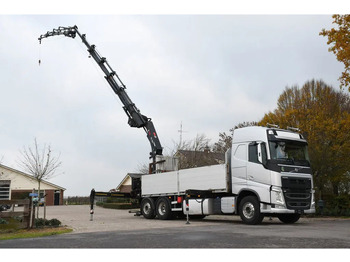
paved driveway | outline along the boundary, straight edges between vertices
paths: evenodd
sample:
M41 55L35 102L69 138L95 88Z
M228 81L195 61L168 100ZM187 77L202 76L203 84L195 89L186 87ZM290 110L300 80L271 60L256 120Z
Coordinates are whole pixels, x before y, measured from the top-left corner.
M270 220L267 216L261 225L252 226L243 224L237 216L211 216L199 221L192 220L189 226L185 220L178 220L164 221L156 219L150 220L130 214L127 210L117 210L96 208L93 221L90 221L89 206L85 206L56 206L47 208L47 218L57 218L65 225L74 229L73 233L36 239L20 239L0 241L0 247L15 248L34 248L38 247L45 248L350 248L350 219L312 219L302 218L298 223L290 225L283 224L276 218Z
M91 232L140 230L162 228L174 228L188 226L186 224L186 220L170 220L146 219L141 216L135 216L135 214L125 210L108 209L95 206L95 212L93 216L93 221L90 221L90 210L88 205L78 205L76 206L49 206L46 211L47 219L56 218L60 220L62 224L71 227L74 231L73 233ZM323 232L327 226L321 226L324 224L332 224L333 221L345 221L345 223L350 223L350 219L328 218L301 218L296 224L288 225L281 223L278 218L273 218L265 217L262 224L263 225L251 226L257 228L263 226L274 225L278 225L286 227L303 224L303 226L318 227L319 231ZM245 228L249 225L244 225L239 216L220 216L214 215L212 216L208 216L202 220L190 220L190 226L205 226L218 225L222 223L228 223ZM338 233L345 233L350 239L350 228L349 229ZM40 208L40 216L43 217L43 208Z
M79 205L75 206L50 206L46 207L46 219L57 218L62 222L62 225L66 225L73 229L73 233L94 232L136 230L164 228L173 228L186 226L186 220L175 220L167 221L155 219L146 219L141 216L137 216L133 213L131 213L127 210L108 209L99 207L95 207L95 212L93 216L93 221L90 221L90 210L88 205ZM240 221L239 217L227 217L215 216L220 221L230 220L235 221ZM197 226L204 225L202 221L190 220L190 226ZM218 222L211 219L208 220L209 224L215 225ZM43 218L43 207L41 207L39 216ZM214 216L209 217L214 219Z

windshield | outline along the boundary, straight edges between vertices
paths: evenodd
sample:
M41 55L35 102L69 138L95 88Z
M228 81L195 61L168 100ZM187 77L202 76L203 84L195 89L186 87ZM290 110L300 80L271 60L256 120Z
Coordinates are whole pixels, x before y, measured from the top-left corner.
M287 164L294 165L306 166L310 166L308 152L306 143L304 143L293 141L270 141L269 144L271 159L274 160L279 160Z

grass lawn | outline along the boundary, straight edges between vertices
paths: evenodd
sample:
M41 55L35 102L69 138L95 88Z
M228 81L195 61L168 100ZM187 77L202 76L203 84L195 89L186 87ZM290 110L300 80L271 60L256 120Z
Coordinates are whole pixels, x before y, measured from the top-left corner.
M11 239L26 238L32 238L48 236L66 233L72 232L73 230L69 228L65 227L53 227L51 228L42 228L28 229L8 230L1 230L0 228L0 241L3 240Z

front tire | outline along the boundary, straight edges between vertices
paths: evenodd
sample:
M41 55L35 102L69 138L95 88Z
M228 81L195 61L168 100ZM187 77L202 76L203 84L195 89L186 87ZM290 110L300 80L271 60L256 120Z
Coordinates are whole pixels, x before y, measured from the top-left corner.
M155 218L156 214L155 211L155 207L154 200L151 198L144 198L141 202L141 214L147 219L151 219Z
M278 216L279 220L284 223L288 224L292 224L296 222L300 219L300 214L281 214L279 215Z
M245 224L253 225L260 224L265 216L260 212L260 206L257 197L253 196L246 196L240 201L239 208L239 213L242 220Z
M171 209L170 202L167 197L162 197L157 200L156 209L156 213L159 219L164 220L168 220L172 218L172 213Z

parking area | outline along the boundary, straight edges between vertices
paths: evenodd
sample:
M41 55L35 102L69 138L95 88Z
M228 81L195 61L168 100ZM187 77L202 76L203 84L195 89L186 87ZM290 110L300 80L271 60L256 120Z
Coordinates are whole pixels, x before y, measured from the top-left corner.
M88 205L77 205L75 206L50 206L46 207L46 219L58 218L63 224L73 229L73 233L97 232L112 231L145 230L144 229L170 228L183 227L186 225L186 220L177 220L167 221L155 219L146 219L141 216L135 216L135 213L129 213L129 210L120 210L103 208L96 206L92 221L90 221L90 210ZM203 225L203 221L194 220L190 222L192 226L198 226ZM222 219L227 219L240 221L239 217L223 217ZM40 217L43 217L44 208L40 206ZM215 221L209 222L211 224L215 223Z
M172 220L146 219L141 216L137 216L133 213L129 213L129 210L121 210L101 208L96 206L92 221L90 221L90 210L88 205L72 205L68 206L50 206L46 207L46 219L56 218L60 220L63 224L73 229L73 233L97 232L114 231L130 231L169 228L176 228L188 226L186 220L180 219ZM201 220L190 220L190 226L207 226L225 224L232 224L237 226L246 227L241 221L239 216L209 216ZM330 223L335 220L340 220L336 218L307 218L303 217L295 224L313 226L317 222L323 221L324 222ZM262 225L264 226L282 225L287 226L279 221L278 218L273 218L265 217ZM40 206L40 217L43 217L44 208ZM348 231L349 236L350 238L350 231ZM254 228L259 226L251 226Z
M0 241L0 247L45 248L316 248L320 249L329 248L350 248L350 219L330 218L301 218L296 224L283 224L276 218L266 217L262 224L253 226L242 223L238 216L209 216L201 220L191 220L189 226L183 218L169 221L156 219L150 220L135 215L127 210L115 210L96 207L93 221L90 221L90 212L88 204L77 206L51 206L46 209L47 219L56 218L64 224L75 230L71 233L36 239L17 239ZM40 212L42 217L44 209L40 207Z

